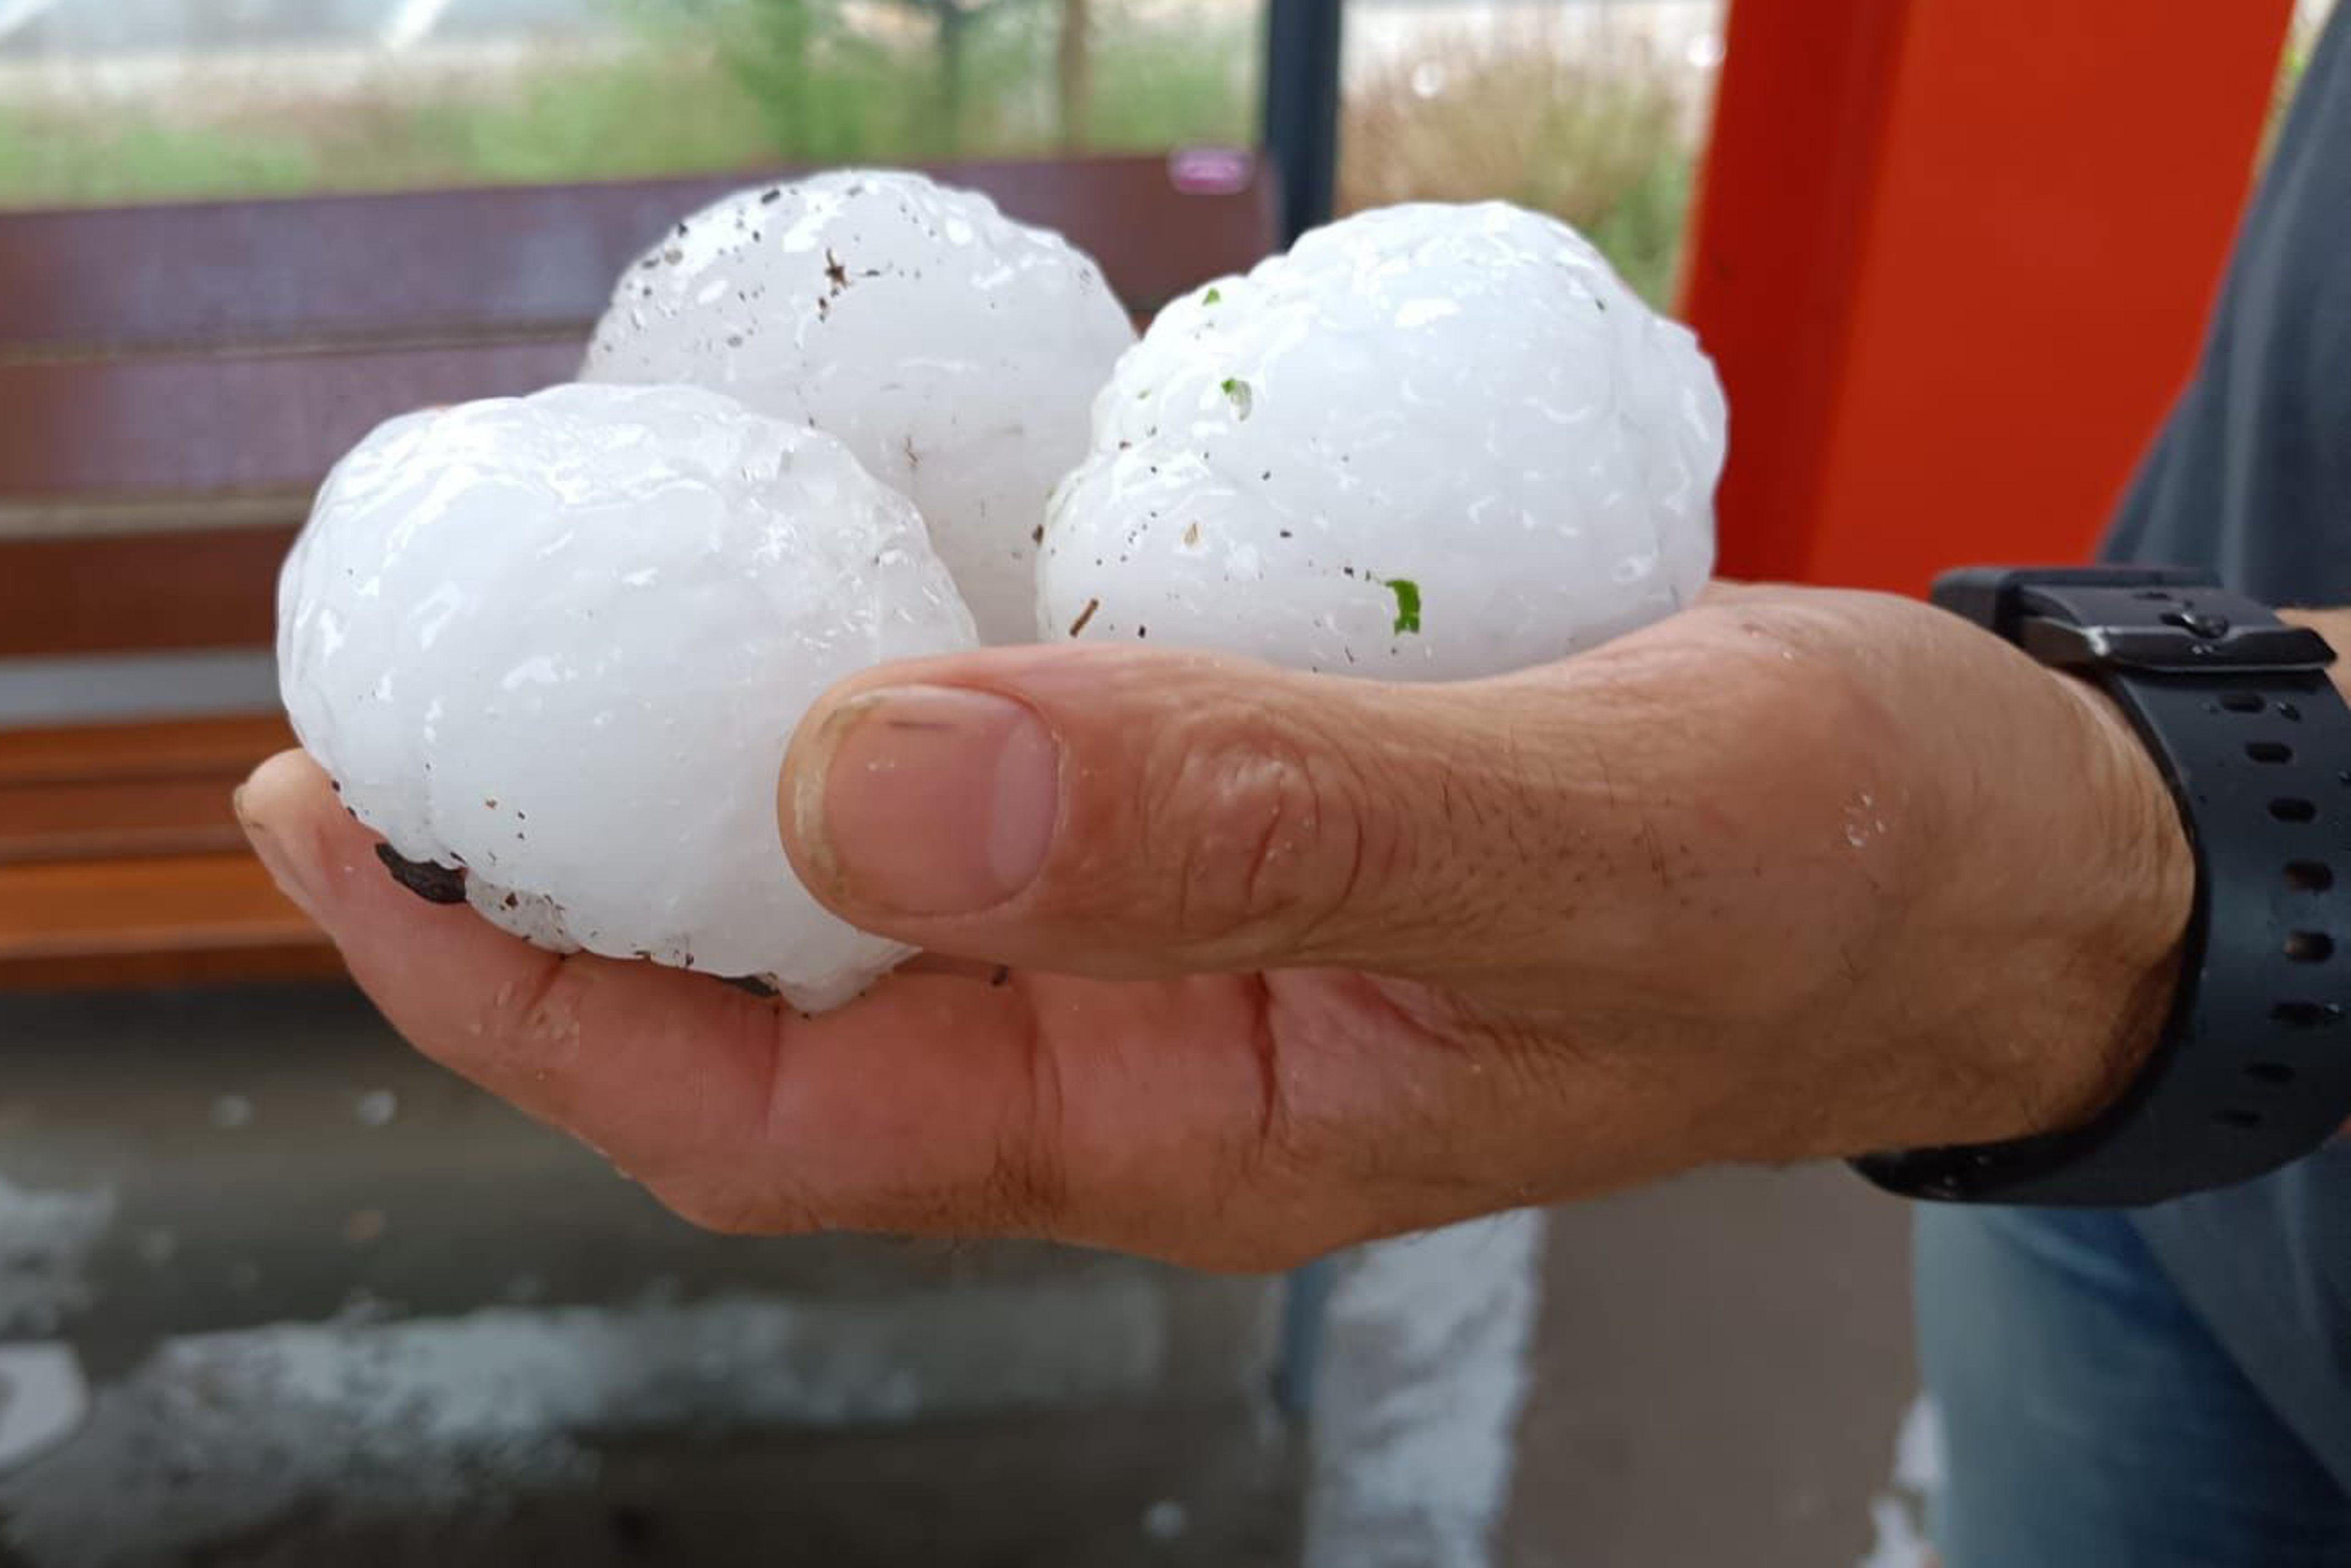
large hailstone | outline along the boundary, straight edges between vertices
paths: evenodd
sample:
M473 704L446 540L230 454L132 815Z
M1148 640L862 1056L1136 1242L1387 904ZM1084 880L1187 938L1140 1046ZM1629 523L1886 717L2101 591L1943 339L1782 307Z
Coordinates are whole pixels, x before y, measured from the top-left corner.
M850 171L737 193L693 215L622 275L581 371L583 381L692 383L726 392L758 411L840 437L870 472L916 502L987 642L1028 642L1035 625L1035 539L1050 489L1086 452L1090 402L1135 334L1095 264L1057 235L1007 220L985 195L942 187L914 173Z
M301 742L337 782L344 803L407 862L410 885L465 900L494 924L538 944L768 980L811 1009L844 1001L904 953L821 910L795 877L775 830L774 789L789 737L813 700L837 679L883 661L973 647L974 628L911 503L870 477L838 442L691 388L569 387L397 418L371 434L331 474L281 576L279 658L283 698Z
M1696 596L1712 567L1712 490L1725 454L1725 407L1718 382L1690 332L1649 310L1589 244L1562 223L1500 204L1398 206L1367 213L1306 235L1290 253L1172 303L1120 365L1094 407L1092 451L1054 497L1040 568L1040 632L1048 637L1162 642L1240 653L1290 666L1403 679L1459 679L1523 668L1578 651L1672 612Z

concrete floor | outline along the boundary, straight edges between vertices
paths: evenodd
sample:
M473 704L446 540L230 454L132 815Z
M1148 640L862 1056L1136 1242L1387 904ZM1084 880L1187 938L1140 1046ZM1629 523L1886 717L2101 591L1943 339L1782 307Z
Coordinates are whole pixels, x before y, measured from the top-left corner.
M1908 1326L1907 1211L1836 1167L1797 1171L1718 1173L1552 1214L1531 1393L1520 1426L1516 1485L1498 1560L1508 1568L1844 1568L1862 1562L1872 1542L1871 1501L1886 1490L1896 1430L1917 1388Z
M0 999L0 1565L141 1568L146 1564L747 1563L1374 1568L1840 1568L1863 1561L1912 1381L1901 1209L1834 1170L1729 1174L1410 1243L1366 1258L1340 1286L1321 1397L1305 1430L1277 1419L1263 1395L1278 1350L1279 1289L1040 1247L930 1248L847 1239L776 1244L706 1238L676 1224L598 1161L412 1057L343 989Z

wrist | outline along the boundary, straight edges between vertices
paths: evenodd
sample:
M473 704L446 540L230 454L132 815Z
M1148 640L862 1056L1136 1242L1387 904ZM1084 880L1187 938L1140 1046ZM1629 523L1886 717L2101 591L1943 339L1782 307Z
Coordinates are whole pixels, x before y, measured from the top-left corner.
M1937 583L1934 602L2015 644L2044 668L2079 673L2095 687L2044 683L2007 707L2020 716L2063 701L2071 722L2019 721L2031 744L1983 752L2007 767L2030 762L2039 792L1998 776L1980 790L2010 813L1981 835L2036 893L2011 924L2018 947L1994 1028L2011 1040L2020 1096L2043 1097L2007 1135L1893 1146L1855 1162L1868 1178L1904 1196L1957 1201L2108 1207L2141 1206L2261 1177L2320 1146L2351 1113L2351 1059L2325 1050L2318 1034L2351 1006L2338 967L2325 967L2340 917L2328 856L2351 759L2342 684L2320 616L2288 626L2272 610L2188 569L1987 569L1951 574Z
M2120 707L2093 684L2052 673L2088 715L2090 763L2086 775L2105 832L2082 883L2093 901L2081 972L2094 983L2078 1003L2070 1045L2056 1053L2061 1068L2030 1132L2053 1132L2083 1124L2102 1111L2137 1078L2159 1037L2170 1011L2196 892L2197 862L2179 808L2158 766Z
M2101 949L2118 956L2120 976L2136 977L2091 1010L2070 1072L2051 1100L2044 1131L2059 1130L2088 1121L2136 1078L2168 1017L2179 972L2180 946L2195 895L2196 867L2193 849L2159 770L2118 706L2089 682L2058 676L2091 713L2105 762L2101 771L2122 853L2119 873L2105 883L2114 894ZM2318 632L2344 657L2327 671L2330 683L2351 702L2351 610L2278 610L2281 621Z

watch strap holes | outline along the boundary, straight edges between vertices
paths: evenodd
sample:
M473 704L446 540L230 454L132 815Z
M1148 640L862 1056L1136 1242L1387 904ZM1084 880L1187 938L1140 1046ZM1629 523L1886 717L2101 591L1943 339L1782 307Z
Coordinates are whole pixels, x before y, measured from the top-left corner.
M2269 1011L2272 1021L2295 1028L2311 1029L2326 1027L2342 1021L2344 1010L2339 1004L2305 1001L2282 1001L2273 1004Z
M2248 742L2244 747L2247 757L2254 762L2273 765L2292 762L2294 751L2291 746L2282 742L2265 740Z
M2260 694L2245 691L2233 691L2223 695L2220 700L2222 707L2232 712L2251 714L2262 712L2268 704Z
M2288 1064L2275 1061L2263 1061L2248 1063L2245 1069L2245 1075L2258 1082L2273 1085L2289 1085L2295 1077L2294 1070Z
M2308 964L2324 962L2332 956L2335 946L2331 936L2325 933L2311 931L2296 931L2289 934L2283 942L2283 954L2290 961Z
M2307 799L2299 797L2278 797L2269 802L2269 813L2276 820L2283 822L2304 823L2314 821L2317 814L2315 804Z
M2327 891L2334 885L2335 879L2329 865L2318 862L2299 861L2290 862L2283 868L2287 885L2297 891L2316 893Z

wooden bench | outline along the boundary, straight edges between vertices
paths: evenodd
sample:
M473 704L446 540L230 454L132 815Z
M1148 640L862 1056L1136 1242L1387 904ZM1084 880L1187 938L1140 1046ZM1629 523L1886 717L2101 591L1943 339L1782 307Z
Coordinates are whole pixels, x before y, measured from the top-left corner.
M758 175L686 180L0 215L0 674L38 660L265 649L272 643L277 566L332 460L382 418L423 404L521 392L569 378L622 267L682 214ZM0 728L0 989L285 977L333 972L332 954L246 854L227 807L230 790L257 759L291 740L275 711ZM1012 215L1057 227L1102 260L1112 284L1140 317L1207 277L1249 266L1275 244L1275 193L1256 165L1238 164L1225 181L1178 180L1166 159L1115 158L956 166L940 176L988 192Z

